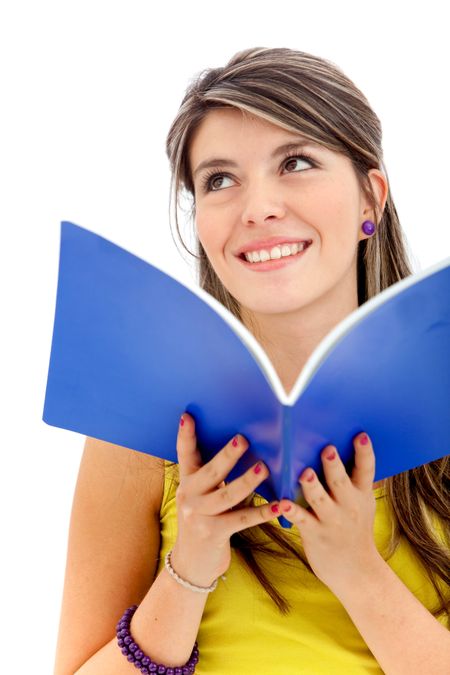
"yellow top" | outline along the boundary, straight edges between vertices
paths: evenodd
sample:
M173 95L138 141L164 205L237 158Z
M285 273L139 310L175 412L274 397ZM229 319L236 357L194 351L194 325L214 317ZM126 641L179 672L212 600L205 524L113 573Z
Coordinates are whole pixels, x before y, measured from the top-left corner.
M283 596L291 603L291 611L283 616L252 573L250 573L232 548L230 566L225 574L226 580L219 579L215 592L209 593L198 634L199 661L196 667L196 675L269 675L303 673L310 675L346 675L379 674L383 672L342 605L326 585L294 559L267 560L263 555L258 559ZM430 611L437 606L438 598L431 583L408 543L402 538L397 550L387 562L405 584ZM161 543L158 574L164 566L164 556L174 545L177 534L177 522L175 492L177 486L171 479L170 463L165 460L164 491L160 514L161 528ZM375 488L376 508L374 535L377 548L382 555L389 539L390 525L384 487ZM300 536L297 528L283 529L300 545ZM268 502L262 497L255 493L254 505ZM278 519L274 518L271 522L281 528ZM447 626L445 616L438 619ZM178 478L178 465L174 466Z

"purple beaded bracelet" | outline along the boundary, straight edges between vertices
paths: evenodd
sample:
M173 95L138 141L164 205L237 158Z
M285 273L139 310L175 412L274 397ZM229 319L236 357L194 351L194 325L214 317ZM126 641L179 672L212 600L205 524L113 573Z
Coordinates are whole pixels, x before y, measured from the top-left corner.
M140 648L133 638L130 631L130 622L138 606L134 605L126 610L116 626L116 632L118 645L123 653L131 663L145 675L157 674L160 675L187 675L195 672L195 666L199 659L198 643L195 642L189 661L185 665L177 667L167 666L153 662Z

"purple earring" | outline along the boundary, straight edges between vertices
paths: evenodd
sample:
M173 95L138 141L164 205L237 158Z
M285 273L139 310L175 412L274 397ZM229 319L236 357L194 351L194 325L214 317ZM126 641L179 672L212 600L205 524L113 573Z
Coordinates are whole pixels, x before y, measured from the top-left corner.
M374 233L376 229L376 224L369 220L365 220L362 225L362 229L366 235L371 235Z

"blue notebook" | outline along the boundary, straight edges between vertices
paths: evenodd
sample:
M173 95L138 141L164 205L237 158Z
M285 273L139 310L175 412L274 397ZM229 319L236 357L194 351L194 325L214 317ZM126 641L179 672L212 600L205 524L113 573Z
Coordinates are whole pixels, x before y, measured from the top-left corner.
M353 437L364 430L371 436L376 457L375 482L450 454L450 257L393 285L352 312L319 343L307 362L288 396L271 362L257 340L234 315L202 288L178 281L169 274L93 232L69 222L62 222L57 297L43 418L46 423L176 462L176 441L180 416L185 410L195 418L199 449L206 464L237 432L245 436L250 446L225 480L233 480L261 458L271 473L256 491L269 501L285 497L303 503L298 477L307 466L313 467L326 486L319 454L327 444L335 444L350 474L354 456ZM290 528L290 523L280 515L281 525Z

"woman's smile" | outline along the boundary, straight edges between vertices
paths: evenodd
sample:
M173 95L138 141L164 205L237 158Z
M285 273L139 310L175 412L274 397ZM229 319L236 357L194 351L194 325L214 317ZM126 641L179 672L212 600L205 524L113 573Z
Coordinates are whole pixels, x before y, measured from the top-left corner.
M313 244L308 244L305 248L294 255L290 255L261 262L249 262L243 257L238 256L237 259L246 267L254 271L264 272L265 271L272 271L280 269L292 264L294 264L300 261L312 245Z

